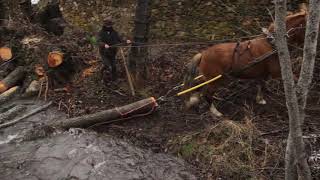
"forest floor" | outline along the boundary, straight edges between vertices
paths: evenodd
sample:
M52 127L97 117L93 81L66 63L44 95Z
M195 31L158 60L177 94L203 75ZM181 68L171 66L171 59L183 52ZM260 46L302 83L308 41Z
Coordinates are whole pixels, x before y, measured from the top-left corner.
M150 115L116 123L90 127L89 129L102 134L107 134L126 141L145 150L150 150L154 153L169 153L185 160L195 168L199 179L283 179L284 171L284 156L286 141L288 134L288 118L283 87L280 80L268 80L264 94L268 105L259 105L255 104L256 80L242 80L234 79L224 86L217 90L215 94L217 108L224 114L223 118L212 117L208 110L208 105L203 101L196 110L185 111L183 97L170 97L164 102L159 102L159 107L157 111ZM65 91L56 91L51 87L48 92L48 97L60 111L65 112L68 117L80 116L128 104L151 96L157 98L165 94L174 87L182 83L185 66L193 55L206 46L158 47L149 49L149 56L147 66L147 79L144 86L135 97L131 96L124 69L119 58L118 65L120 76L118 81L105 84L103 80L104 74L101 61L96 50L86 40L86 34L72 31L59 38L53 37L43 33L28 30L26 36L30 36L29 40L36 39L42 39L40 43L25 44L23 53L27 54L30 64L25 63L30 73L28 77L32 77L33 69L35 64L45 62L45 49L58 45L65 46L67 50L73 50L73 59L79 66L80 70L73 77ZM320 121L320 64L317 59L314 79L310 93L304 126L304 133L314 177L320 177L319 155ZM37 58L40 62L32 62ZM28 82L24 82L24 86L28 86Z
M282 179L284 171L284 164L285 140L288 134L288 118L282 86L280 80L267 80L267 87L264 92L268 105L259 105L255 104L256 84L255 80L238 80L234 79L227 86L220 88L215 95L218 109L226 116L222 118L216 118L210 115L207 104L203 101L195 111L185 111L182 97L172 97L161 103L158 111L150 115L109 125L101 125L90 128L100 133L106 133L130 142L139 147L157 152L163 152L173 154L186 160L197 168L198 176L204 179L218 178L229 179L245 179L251 177L267 179ZM182 81L184 66L197 50L204 47L189 47L171 48L156 50L150 50L150 62L148 62L148 78L143 90L138 91L138 96L132 97L126 79L122 64L118 63L120 71L120 79L114 83L103 84L103 74L99 60L95 61L75 79L75 83L68 93L59 93L51 94L50 98L58 104L64 104L61 109L65 111L70 117L79 116L127 104L148 97L160 97ZM304 124L304 134L307 140L308 151L314 156L319 150L318 142L320 133L320 96L319 92L320 88L319 80L320 64L317 63L314 81L310 95L306 120ZM314 175L319 176L318 166L314 164ZM84 77L80 82L79 77Z

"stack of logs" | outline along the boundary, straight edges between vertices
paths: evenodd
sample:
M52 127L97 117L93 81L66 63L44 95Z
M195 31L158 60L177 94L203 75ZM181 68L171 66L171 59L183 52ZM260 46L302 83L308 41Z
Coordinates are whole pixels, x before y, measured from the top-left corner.
M50 124L50 126L68 129L73 127L80 128L86 128L103 124L108 124L137 117L149 115L157 109L158 105L155 98L151 97L124 106L102 111L92 114L68 119ZM27 109L25 105L18 105L13 107L1 106L6 102L14 97L18 92L22 91L21 84L23 84L26 73L25 67L21 66L17 66L16 68L0 81L0 129L11 126L49 107L52 103L50 102L24 114L14 119L13 118ZM38 97L41 93L43 82L45 81L47 85L45 92L45 101L48 88L48 79L50 79L50 74L59 75L59 73L51 73L55 71L58 72L62 69L64 70L69 67L65 55L60 51L52 51L48 53L47 62L48 70L46 71L44 67L39 64L35 65L34 71L38 77L38 80L33 80L24 93L26 94L35 92L39 92ZM11 49L7 47L0 48L0 56L1 58L0 67L11 61L14 60Z
M47 62L47 67L52 71L47 74L45 69L42 65L38 64L35 65L34 70L35 73L38 77L38 79L31 82L31 84L26 89L25 93L30 95L41 90L43 85L46 81L48 84L48 74L53 76L58 73L55 73L55 69L59 70L59 66L62 66L64 58L64 54L60 51L53 51L48 53ZM23 83L26 73L25 67L21 66L16 66L13 71L9 72L4 72L5 76L3 79L0 79L0 105L6 101L16 94L20 88ZM0 67L4 67L8 65L11 61L15 61L11 48L7 47L0 47ZM48 88L48 86L45 87Z

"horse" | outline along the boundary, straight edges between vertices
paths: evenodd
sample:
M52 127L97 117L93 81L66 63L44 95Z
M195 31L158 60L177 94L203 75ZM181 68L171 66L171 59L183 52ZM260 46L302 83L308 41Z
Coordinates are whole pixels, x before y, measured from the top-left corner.
M202 75L201 82L207 81L219 75L224 75L219 80L209 84L190 95L185 103L187 110L200 102L200 97L203 96L210 105L210 112L217 117L223 116L223 114L217 110L214 104L212 94L217 87L221 86L229 80L228 76L231 75L233 77L243 79L258 79L262 82L268 78L279 78L281 75L281 69L278 56L275 50L274 39L272 35L275 31L275 26L272 22L267 29L264 29L263 33L252 39L241 42L230 42L222 43L211 46L194 56L193 57L187 66L187 71L184 78L185 88L189 88L193 83L194 77L198 75ZM306 10L300 10L300 12L286 16L285 20L286 24L288 44L302 45L304 41L307 12ZM258 82L257 89L256 102L259 104L265 104L267 103L262 94L262 85ZM256 64L256 60L264 56L269 53L264 59ZM249 67L243 70L244 66L249 66ZM253 62L255 64L250 66Z

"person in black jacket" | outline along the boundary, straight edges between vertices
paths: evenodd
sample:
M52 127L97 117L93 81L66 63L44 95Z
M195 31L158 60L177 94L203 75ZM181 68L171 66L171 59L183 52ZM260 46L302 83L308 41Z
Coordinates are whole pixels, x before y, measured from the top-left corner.
M117 76L116 59L115 59L117 52L117 47L113 47L121 44L125 42L119 37L118 33L114 30L112 26L113 24L112 20L109 18L104 21L103 26L98 35L99 51L104 65L104 69L109 69L111 72L111 78L113 81L117 80ZM132 42L128 39L125 43L129 44Z

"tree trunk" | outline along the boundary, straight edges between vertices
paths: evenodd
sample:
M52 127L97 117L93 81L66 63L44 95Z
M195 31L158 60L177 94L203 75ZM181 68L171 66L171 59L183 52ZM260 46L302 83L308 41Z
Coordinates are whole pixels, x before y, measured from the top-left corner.
M137 0L137 4L135 16L134 38L134 42L129 57L129 63L131 71L132 73L133 71L135 82L140 81L146 78L145 76L146 72L146 62L148 54L148 49L145 47L139 47L139 45L144 44L148 42L149 26L149 20L151 13L150 4L151 0Z
M131 118L137 116L146 115L153 112L158 105L154 98L148 98L143 100L127 105L121 107L103 111L97 113L84 116L67 119L59 123L54 124L54 126L62 127L63 128L67 129L72 127L75 128L85 128L93 125L98 124L112 123L113 121L117 121L121 119L126 119Z
M301 177L306 180L311 180L311 174L310 169L307 163L304 144L302 136L301 119L299 108L298 100L296 92L296 88L294 82L291 62L285 34L286 34L286 28L285 19L287 11L286 2L285 0L276 0L275 3L276 7L275 9L276 15L275 19L276 35L276 44L278 51L279 58L281 67L281 72L284 85L285 92L286 98L286 102L289 115L289 136L287 142L286 155L285 160L286 164L285 171L285 179L289 180L293 180L298 178L297 171Z
M304 42L305 42L304 47L304 53L302 65L298 82L297 87L298 92L300 96L299 98L301 107L301 112L304 112L306 105L307 101L307 97L309 90L310 85L312 81L314 70L315 61L317 48L318 33L319 29L320 13L320 1L318 0L310 0L309 3L310 3L309 8L309 14L306 27L306 34Z
M42 8L38 8L38 9L34 14L32 18L34 23L40 23L43 28L48 32L58 36L62 35L67 24L63 17L62 13L61 13L58 0L52 0L54 1L47 2L47 4Z
M8 15L9 11L8 2L7 0L0 0L0 46L4 45L3 44L2 40L5 35L6 28L6 24L8 19Z
M3 123L14 118L19 114L23 113L27 108L26 106L21 105L17 105L5 112L0 114L0 123Z

